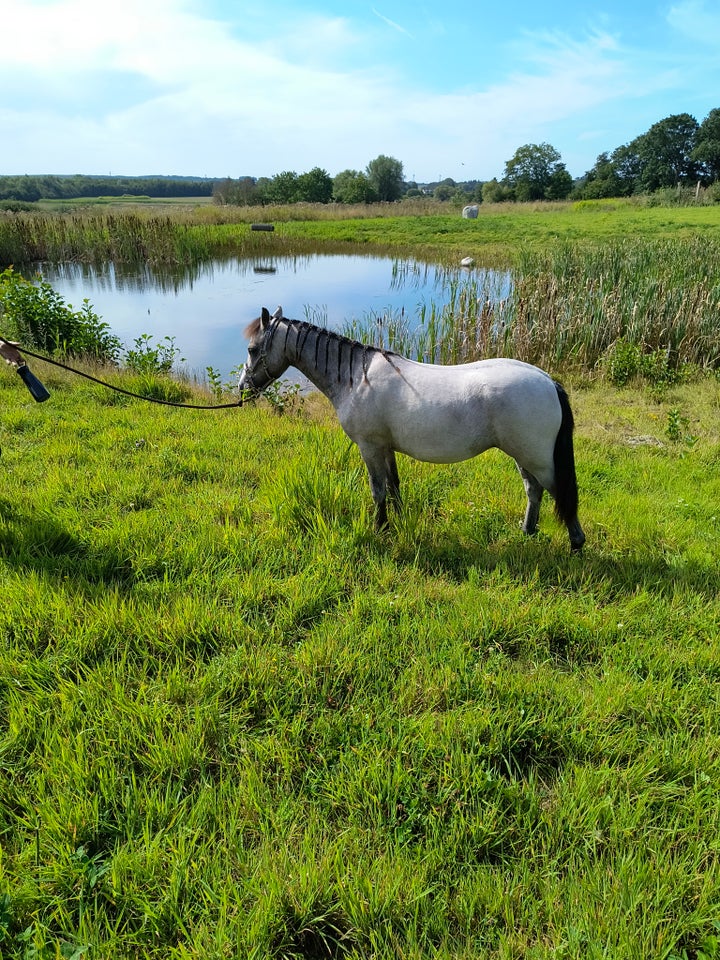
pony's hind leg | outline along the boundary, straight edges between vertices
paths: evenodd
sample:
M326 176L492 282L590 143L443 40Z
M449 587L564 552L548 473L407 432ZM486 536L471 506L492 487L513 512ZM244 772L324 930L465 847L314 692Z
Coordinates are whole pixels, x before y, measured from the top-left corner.
M517 464L525 489L527 497L527 506L524 520L522 526L522 531L528 535L532 535L536 533L540 510L544 489L540 483L529 471Z

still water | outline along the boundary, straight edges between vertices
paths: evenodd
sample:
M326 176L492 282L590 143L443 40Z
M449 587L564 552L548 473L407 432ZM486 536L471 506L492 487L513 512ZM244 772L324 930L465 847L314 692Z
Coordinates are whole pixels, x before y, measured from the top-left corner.
M312 255L274 257L267 260L232 258L173 272L105 265L96 268L81 264L36 264L34 269L76 310L85 298L126 348L132 348L137 337L149 333L155 344L170 336L184 361L177 368L203 381L208 366L225 378L246 359L245 327L266 306L271 312L280 304L286 316L309 320L341 331L355 320L364 323L384 314L404 311L411 326L423 302L446 303L448 284L470 276L467 272L412 261L361 255Z

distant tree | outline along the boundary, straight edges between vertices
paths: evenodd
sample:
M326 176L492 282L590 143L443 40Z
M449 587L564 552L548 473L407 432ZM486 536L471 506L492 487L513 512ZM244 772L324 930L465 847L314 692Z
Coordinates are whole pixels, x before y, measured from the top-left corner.
M691 159L699 127L697 122L690 114L684 113L670 116L656 123L635 141L640 163L639 185L642 191L651 192L660 189L693 182L698 178L699 169L697 160Z
M488 203L494 203L503 202L512 199L512 192L508 186L499 182L495 177L493 179L484 183L481 189L481 197L483 202Z
M628 144L622 145L613 151L610 158L613 166L614 173L620 184L621 189L620 196L628 196L640 192L641 188L640 178L643 166L643 162L639 153L641 138L636 138Z
M720 179L720 109L714 108L700 125L695 138L695 146L690 157L700 165L700 171L705 182L712 182Z
M333 193L333 182L328 173L319 167L315 167L311 171L301 174L297 179L297 188L298 198L302 201L316 203L327 203L331 201Z
M272 179L267 177L259 177L256 182L256 199L259 204L263 205L266 203L271 202L270 197L270 193L272 189Z
M403 164L398 160L384 155L380 155L369 163L366 170L367 176L375 191L380 201L394 201L400 199L403 189Z
M589 170L573 193L574 197L585 199L597 199L622 196L632 192L632 184L627 192L619 174L615 163L606 152L599 155L594 166Z
M561 200L567 198L572 191L573 181L571 174L566 169L564 164L560 163L555 166L550 175L549 181L545 190L545 198L548 200Z
M256 180L252 177L246 176L238 179L235 194L236 198L236 202L242 205L251 205L257 202L256 191Z
M216 182L213 188L213 199L215 203L222 204L251 205L258 203L256 181L251 177L243 177L236 180L229 178Z
M567 196L572 188L572 179L567 172L558 151L548 143L527 144L519 148L511 159L506 163L503 181L511 189L516 200L521 201L544 199L561 199Z
M233 180L229 177L216 182L213 188L213 201L217 204L222 205L229 204L231 201Z
M373 202L379 198L368 176L363 172L347 169L337 174L333 181L333 197L336 202L349 204Z
M433 197L439 201L446 202L452 199L457 194L457 186L455 182L452 178L447 178L441 182L433 189Z
M298 175L293 171L284 171L274 176L267 190L266 198L271 202L283 204L291 204L297 201L299 196L298 183Z

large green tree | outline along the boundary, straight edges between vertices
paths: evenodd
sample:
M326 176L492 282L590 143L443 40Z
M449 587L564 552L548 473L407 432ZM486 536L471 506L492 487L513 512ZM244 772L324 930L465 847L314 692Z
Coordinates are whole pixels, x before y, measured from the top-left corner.
M298 197L301 201L315 203L328 203L332 199L333 189L333 182L328 173L318 166L306 173L300 174L297 180L297 187Z
M641 165L636 140L633 143L621 146L609 154L605 152L599 155L593 167L586 173L580 186L575 189L574 196L589 199L629 196L635 192L638 184Z
M400 199L403 189L403 166L402 162L394 158L383 155L380 155L369 163L366 170L368 178L380 201L394 201Z
M720 109L714 108L699 126L695 140L695 146L691 155L692 159L700 165L700 172L705 180L711 182L720 179Z
M664 188L695 182L698 178L699 168L697 161L692 158L699 126L696 120L688 112L670 116L654 124L647 132L637 139L637 150L640 163L639 186L641 190L649 192Z
M298 176L296 172L292 171L284 171L272 177L266 192L266 199L273 203L288 204L295 203L299 199Z
M559 152L549 144L544 142L540 144L528 144L521 146L506 164L503 181L510 189L514 198L519 201L546 199L561 199L569 195L572 185L572 180L561 160Z

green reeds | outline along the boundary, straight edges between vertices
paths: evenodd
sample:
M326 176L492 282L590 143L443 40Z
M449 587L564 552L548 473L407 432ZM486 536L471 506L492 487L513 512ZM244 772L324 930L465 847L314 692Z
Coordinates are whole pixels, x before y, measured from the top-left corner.
M703 237L690 239L626 240L603 244L558 244L545 250L521 253L518 264L507 271L445 269L441 274L436 298L419 304L415 317L388 312L355 321L348 330L352 335L426 362L457 363L495 356L510 356L554 370L570 367L592 372L605 362L619 343L630 344L649 356L663 350L672 366L687 364L715 368L720 360L720 285L715 278L720 274L720 242Z
M198 263L231 252L241 255L248 255L263 247L263 241L244 224L229 224L200 222L177 215L155 215L141 211L137 213L80 213L71 215L27 214L0 218L0 264L24 264L43 261L68 262L166 265Z

